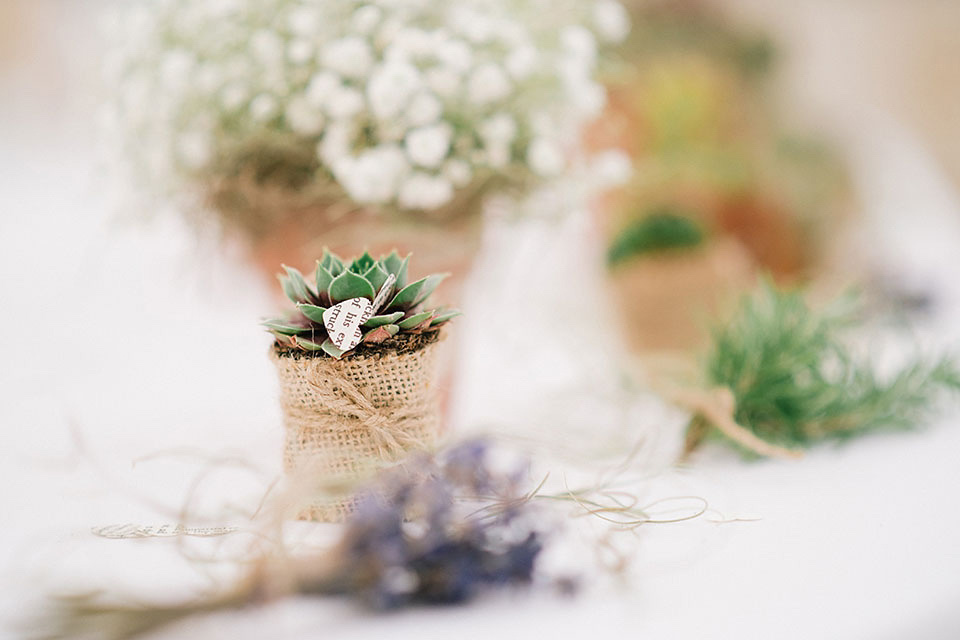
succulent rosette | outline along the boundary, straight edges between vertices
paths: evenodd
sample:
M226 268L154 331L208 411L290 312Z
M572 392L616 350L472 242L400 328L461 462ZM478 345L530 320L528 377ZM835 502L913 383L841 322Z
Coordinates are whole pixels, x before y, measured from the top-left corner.
M438 331L449 320L459 315L460 311L425 307L425 302L448 274L433 274L408 283L409 254L403 258L395 251L376 260L366 252L348 263L332 252L325 251L322 259L317 261L313 284L309 283L300 271L292 267L284 267L286 273L279 276L285 294L296 306L296 311L286 317L264 321L264 326L275 336L278 347L307 352L322 352L339 360L349 349L338 348L328 333L328 311L343 303L358 299L374 304L379 298L384 301L381 307L373 311L359 326L361 344L374 345L383 343L393 338L408 339L415 335Z
M366 208L428 211L451 204L458 193L501 179L513 182L563 173L579 127L602 111L606 93L595 77L603 46L623 39L630 27L625 9L614 0L460 0L449 2L410 0L163 0L150 3L136 2L115 26L120 44L109 63L109 75L116 80L117 99L107 118L117 124L131 156L145 175L178 191L187 182L208 190L220 181L248 174L252 180L297 190L327 202L339 200Z

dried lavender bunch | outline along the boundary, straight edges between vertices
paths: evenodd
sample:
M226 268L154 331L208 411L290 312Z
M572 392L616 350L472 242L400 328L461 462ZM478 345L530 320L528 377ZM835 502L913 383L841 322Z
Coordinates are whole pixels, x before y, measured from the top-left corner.
M449 604L465 602L488 588L530 584L543 542L528 494L520 493L527 475L525 465L509 473L494 471L490 463L494 450L484 441L469 441L433 456L419 455L384 473L360 496L358 507L348 520L339 543L326 553L310 557L290 558L280 554L265 555L256 561L252 573L221 595L174 605L124 605L90 596L75 596L58 599L58 609L43 618L43 631L33 631L32 637L119 640L138 637L194 615L245 608L290 595L351 596L379 611L415 604Z
M464 602L488 587L529 583L542 545L541 534L535 530L528 501L517 500L525 473L495 474L489 470L490 447L482 441L472 441L451 449L438 458L421 457L383 475L377 485L361 497L357 510L348 521L340 549L342 566L318 582L319 591L352 594L376 609L388 609L415 603L442 604ZM503 508L477 511L494 503Z

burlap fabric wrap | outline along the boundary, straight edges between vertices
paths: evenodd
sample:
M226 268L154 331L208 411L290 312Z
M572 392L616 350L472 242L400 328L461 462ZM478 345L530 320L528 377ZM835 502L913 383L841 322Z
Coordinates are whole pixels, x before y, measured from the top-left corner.
M666 252L662 255L641 256L626 264L615 267L612 276L616 301L622 312L626 337L632 349L637 352L669 350L685 350L703 346L709 340L709 327L712 322L725 316L734 306L739 297L749 290L755 280L755 271L748 254L736 241L718 240L705 247L692 251Z
M300 484L328 488L323 493L309 496L302 504L297 518L330 522L342 520L352 509L351 489L378 469L398 460L411 450L431 448L439 435L440 419L438 396L435 380L437 341L413 351L404 352L388 351L378 354L352 354L339 361L329 357L279 354L271 348L271 355L279 374L285 429L284 467L287 474Z

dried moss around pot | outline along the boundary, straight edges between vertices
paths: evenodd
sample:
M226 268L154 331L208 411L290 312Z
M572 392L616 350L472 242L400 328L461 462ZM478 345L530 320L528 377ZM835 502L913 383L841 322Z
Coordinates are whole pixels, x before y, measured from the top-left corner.
M377 357L381 355L390 353L400 355L416 352L432 344L439 342L442 338L442 329L416 334L401 333L379 343L361 343L356 348L345 354L342 359L347 359L367 357ZM272 347L279 357L298 359L303 358L331 357L322 351L306 351L286 345L282 345L275 342Z

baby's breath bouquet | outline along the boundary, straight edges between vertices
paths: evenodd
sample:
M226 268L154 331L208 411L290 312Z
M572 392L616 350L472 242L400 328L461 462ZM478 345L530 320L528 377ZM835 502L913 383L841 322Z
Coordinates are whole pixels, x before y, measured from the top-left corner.
M135 3L115 24L120 43L108 67L118 89L110 120L118 127L135 171L160 189L198 195L221 214L225 224L254 235L293 215L334 222L355 214L444 220L474 211L486 191L563 173L580 126L602 110L606 93L594 78L602 46L625 38L629 27L626 11L614 0L336 0L159 0Z

